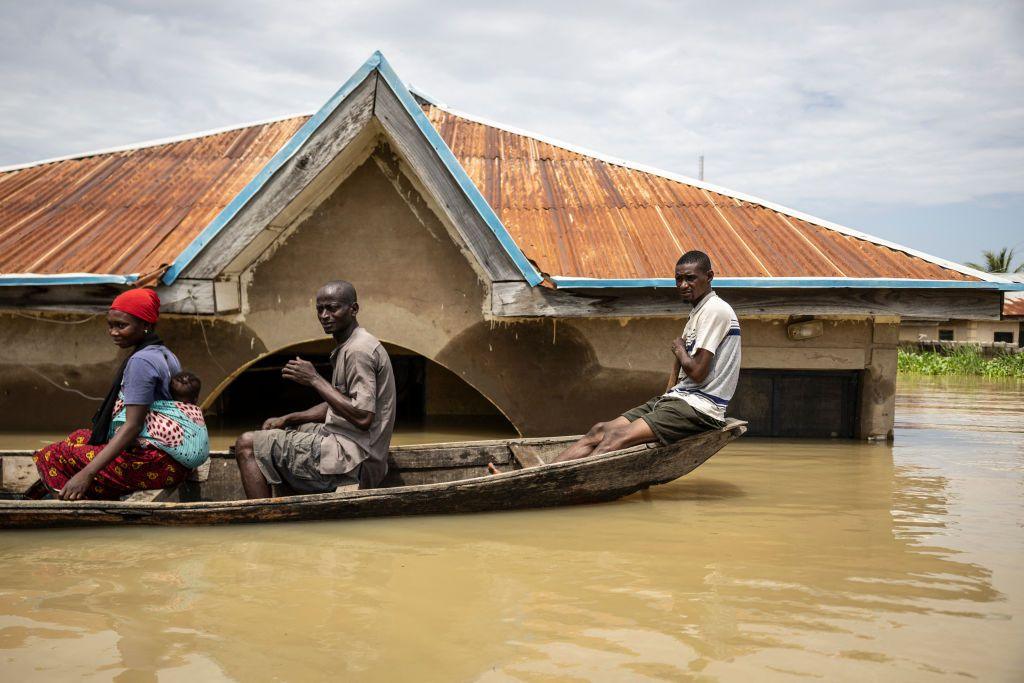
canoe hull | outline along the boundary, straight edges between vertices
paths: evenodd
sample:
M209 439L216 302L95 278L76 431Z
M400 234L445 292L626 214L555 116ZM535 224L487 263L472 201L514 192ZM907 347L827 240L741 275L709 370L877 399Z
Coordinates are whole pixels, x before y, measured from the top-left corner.
M669 446L650 447L642 446L563 463L554 463L452 481L359 491L255 500L138 503L117 501L85 501L72 503L57 501L0 501L0 528L43 528L137 524L152 525L191 525L349 519L371 517L482 512L612 501L653 485L666 483L689 473L746 430L743 422L731 421L723 429L700 434ZM562 439L519 439L501 443L543 447L552 452L572 441L570 437ZM422 448L418 453L441 452L455 444L444 444Z

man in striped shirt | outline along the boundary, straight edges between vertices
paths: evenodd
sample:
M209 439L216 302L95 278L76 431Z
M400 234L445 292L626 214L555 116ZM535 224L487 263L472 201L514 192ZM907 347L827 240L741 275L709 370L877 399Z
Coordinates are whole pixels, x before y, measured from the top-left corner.
M710 288L714 275L709 257L701 251L689 251L681 256L676 265L675 274L676 287L682 299L692 304L693 308L681 336L672 341L673 367L666 392L610 421L596 424L579 440L554 460L565 461L651 442L668 444L698 432L720 428L724 424L725 410L736 389L741 361L740 327L734 310Z

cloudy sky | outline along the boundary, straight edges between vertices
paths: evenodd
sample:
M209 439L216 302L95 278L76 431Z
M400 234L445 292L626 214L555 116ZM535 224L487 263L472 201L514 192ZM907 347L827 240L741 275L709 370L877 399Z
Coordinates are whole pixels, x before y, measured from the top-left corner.
M932 0L919 2L599 2L476 2L377 0L373 3L187 0L154 2L8 1L0 4L0 164L11 164L316 109L376 49L381 49L403 79L457 109L641 163L693 176L703 152L706 180L955 260L976 260L981 249L1016 245L1024 261L1024 3Z

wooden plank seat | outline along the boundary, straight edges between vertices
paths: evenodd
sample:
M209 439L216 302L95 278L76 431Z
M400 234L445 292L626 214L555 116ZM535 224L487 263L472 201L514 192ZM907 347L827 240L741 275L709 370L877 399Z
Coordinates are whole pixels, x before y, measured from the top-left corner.
M537 448L525 444L517 443L510 443L509 448L514 458L522 469L543 465L546 464Z

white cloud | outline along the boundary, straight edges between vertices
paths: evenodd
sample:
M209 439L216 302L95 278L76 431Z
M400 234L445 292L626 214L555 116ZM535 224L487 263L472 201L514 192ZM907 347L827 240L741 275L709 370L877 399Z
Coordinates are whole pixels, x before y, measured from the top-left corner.
M402 77L460 109L626 158L686 174L696 173L696 154L705 153L708 180L785 203L865 202L922 205L970 201L995 194L1024 192L1024 52L1022 7L1014 2L810 3L510 3L405 2L341 3L214 2L210 0L147 10L132 2L11 3L0 9L0 89L0 163L11 163L314 109L375 49L382 49Z

